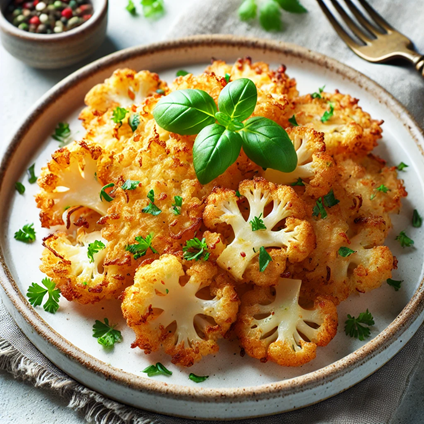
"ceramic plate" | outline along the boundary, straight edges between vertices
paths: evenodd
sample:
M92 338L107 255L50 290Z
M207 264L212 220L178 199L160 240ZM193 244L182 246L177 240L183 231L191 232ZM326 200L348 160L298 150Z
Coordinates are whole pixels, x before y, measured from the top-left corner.
M116 400L138 407L162 413L187 417L229 419L266 415L302 407L337 394L370 375L396 354L412 336L423 320L424 295L422 278L423 270L423 230L411 228L412 209L416 208L424 213L424 185L423 136L418 126L405 109L382 88L358 72L332 59L296 46L276 42L220 36L191 38L124 50L93 63L70 76L47 93L33 109L12 141L1 168L0 219L2 266L0 272L6 306L23 331L42 353L76 380ZM25 170L34 162L37 175L59 145L50 136L59 121L69 121L76 139L85 133L77 117L83 105L84 96L91 87L107 78L118 67L153 70L168 82L174 79L176 70L183 68L194 73L200 73L213 57L232 62L242 56L250 56L254 59L271 63L274 68L284 62L291 77L295 77L301 94L310 93L325 84L327 92L338 89L360 99L360 105L375 118L384 119L384 135L376 152L391 164L408 163L407 172L402 173L409 196L403 203L402 214L393 217L394 228L388 238L387 243L399 260L399 268L394 274L394 279L405 280L399 293L386 284L371 293L353 296L339 306L339 332L327 347L318 349L316 360L300 368L284 368L272 363L264 364L247 356L242 358L236 342L221 341L219 355L206 358L189 369L181 369L171 364L168 357L157 354L146 356L141 350L129 348L135 336L124 324L118 300L91 306L83 306L61 299L59 312L53 315L28 305L25 294L31 282L40 282L42 275L38 268L42 250L41 239L49 233L40 226L33 196L37 192L38 186L26 184L27 190L23 197L14 191L15 181L26 181ZM367 343L349 338L344 334L343 326L347 313L356 315L367 308L372 311L376 324ZM117 324L123 333L124 342L117 345L112 352L106 352L91 335L94 321L106 317ZM35 223L37 243L29 245L15 241L13 235L16 230L31 222ZM172 377L147 378L141 371L158 360L174 372ZM415 248L402 249L393 238L403 229L415 240ZM200 385L187 379L190 372L200 375L210 375L209 379Z

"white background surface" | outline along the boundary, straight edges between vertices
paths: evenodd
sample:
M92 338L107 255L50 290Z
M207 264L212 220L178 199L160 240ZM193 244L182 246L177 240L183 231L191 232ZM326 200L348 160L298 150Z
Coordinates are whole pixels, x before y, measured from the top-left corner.
M56 83L82 65L78 64L68 69L56 71L42 71L29 68L12 57L0 46L0 157L4 151L6 143L10 136L19 126L26 111L49 89ZM40 390L21 382L16 382L6 373L0 371L0 423L74 423L81 422L82 418L76 413L66 408L65 402L59 398L45 391ZM97 55L86 61L88 62L104 55L126 47L163 40L168 29L179 16L184 13L185 8L189 8L196 0L167 0L167 16L156 22L149 22L141 16L134 18L125 10L126 0L112 0L110 6L108 36ZM419 418L423 416L424 382L419 369L398 414L398 422L419 422ZM313 2L304 1L306 5ZM424 362L420 369L424 369ZM396 22L391 23L396 26Z

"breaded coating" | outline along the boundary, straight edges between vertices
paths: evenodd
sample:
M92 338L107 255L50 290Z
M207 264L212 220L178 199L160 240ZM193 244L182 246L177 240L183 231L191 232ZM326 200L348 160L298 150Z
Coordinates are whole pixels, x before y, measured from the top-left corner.
M312 310L304 309L298 304L301 281L282 278L275 288L257 287L243 295L239 316L235 327L241 346L249 356L259 359L263 362L270 360L284 366L300 366L314 359L316 355L316 346L326 346L334 337L337 331L338 319L336 306L325 297L317 297Z
M216 340L224 335L236 319L239 303L238 297L229 279L213 263L201 261L183 262L174 255L162 255L160 259L139 268L135 274L134 285L125 290L122 303L122 311L128 325L136 333L136 339L132 346L141 348L147 354L158 350L161 346L166 353L172 356L172 362L179 365L189 367L206 355L217 353L219 349Z
M307 127L295 127L286 129L289 136L292 141L296 151L298 159L297 167L293 172L285 173L269 168L263 172L263 176L268 180L278 184L285 184L289 185L298 181L299 178L304 182L307 195L316 198L327 194L335 181L337 176L337 169L333 157L326 153L326 149L324 141L324 134Z
M241 182L238 190L241 196L244 196L248 204L249 216L245 219L238 203L239 199L235 191L225 188L215 188L208 197L203 217L205 225L208 229L220 231L220 228L230 226L233 231L233 239L218 258L217 263L237 280L241 280L248 266L253 265L251 260L259 254L260 248L279 247L287 256L288 260L295 262L302 261L311 251L315 245L315 239L312 227L309 222L303 220L305 213L304 203L296 194L292 188L285 186L278 186L260 177L253 180L246 180ZM266 229L252 230L252 222L256 218L261 219ZM269 213L265 214L268 204L272 208ZM275 284L274 280L269 284Z
M129 271L128 264L122 263L107 263L108 242L102 236L100 230L88 233L81 227L76 238L60 232L51 235L44 239L43 244L46 248L43 252L40 270L52 279L60 290L62 295L69 301L73 300L83 304L94 303L104 299L118 298L128 283L127 275ZM97 241L102 242L105 248L93 254L93 260L88 256L89 245Z
M381 138L382 130L381 126L382 121L373 120L368 113L364 112L358 104L358 99L352 98L351 96L342 94L336 90L334 94L322 92L322 98L313 98L310 94L294 99L294 104L295 108L294 112L298 124L308 126L325 134L324 139L328 153L332 155L357 156L362 156L368 153L377 146L377 141ZM321 119L326 111L329 111L332 105L334 109L333 115L325 122L322 122Z

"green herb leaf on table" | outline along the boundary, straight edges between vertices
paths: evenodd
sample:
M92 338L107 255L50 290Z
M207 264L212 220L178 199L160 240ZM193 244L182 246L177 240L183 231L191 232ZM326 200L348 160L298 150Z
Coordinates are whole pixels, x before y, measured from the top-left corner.
M260 272L264 272L267 267L272 260L272 258L262 245L260 248L259 255L259 270Z
M140 123L140 115L137 113L133 113L135 114L131 114L129 119L128 122L133 132L135 132L137 129Z
M155 364L157 365L151 365L145 368L142 372L147 374L149 378L150 377L151 377L159 375L171 376L172 372L165 367L164 365L159 362Z
M390 278L388 280L387 278L387 283L395 289L395 291L399 291L401 287L403 280L394 280Z
M321 196L320 198L318 198L314 207L313 210L312 216L320 217L318 216L321 215L321 219L325 219L327 216L328 215L323 205L322 198Z
M183 258L187 260L195 260L197 261L201 259L207 261L210 255L206 241L204 237L201 241L196 237L186 241L186 245L183 248Z
M292 116L292 117L288 119L289 123L295 127L299 126L299 124L297 122L295 115Z
M129 113L127 109L119 107L117 107L113 110L112 115L112 117L111 118L114 123L122 125L122 122L125 117L126 117L127 113Z
M129 179L124 182L124 183L121 187L121 189L126 190L134 190L139 187L140 181L136 180L131 180Z
M255 18L257 13L257 5L255 0L244 0L238 10L239 18L243 21L247 21Z
M15 185L15 189L19 194L23 195L25 192L25 187L22 183L18 182L16 182Z
M155 199L154 196L154 191L152 188L147 195L147 197L150 201L149 205L142 209L142 212L145 213L155 216L159 215L162 211L154 204Z
M357 319L349 314L348 313L347 318L348 318L345 323L345 332L348 336L359 339L361 341L363 341L370 336L370 329L368 327L375 324L374 320L371 313L370 313L367 308L366 312L360 313ZM368 326L367 328L364 325Z
M54 135L53 133L51 137L60 143L60 147L64 146L72 141L71 132L69 124L65 122L60 122L55 129Z
M114 200L114 198L110 196L110 194L105 190L108 188L114 187L114 183L110 183L104 186L103 186L100 192L100 200L103 201L103 199L107 201L108 202L110 202Z
M414 241L410 238L408 237L404 231L401 231L399 235L394 239L397 240L398 240L402 248L403 247L409 247L413 245L414 243Z
M414 209L412 219L412 223L413 227L418 228L422 226L422 218L418 212L417 209Z
M322 98L322 94L325 88L325 84L324 86L319 88L318 91L319 92L315 92L311 94L312 98L317 98L321 99Z
M281 10L279 6L276 1L272 0L266 0L260 8L259 13L259 20L262 27L264 29L267 31L277 32L282 30Z
M341 246L338 251L338 255L342 257L347 257L357 252L347 247Z
M301 178L298 178L298 180L292 183L291 182L291 186L305 186L305 185Z
M24 227L16 232L15 231L14 237L16 240L24 242L29 244L30 243L34 242L36 238L36 233L33 227L33 223L30 224L27 224L23 226Z
M336 205L340 202L339 200L335 198L334 193L332 188L329 193L327 195L323 196L323 201L324 205L330 208Z
M193 373L190 373L189 375L189 379L194 382L196 383L200 383L205 381L210 376L198 376Z
M176 72L176 76L178 77L185 76L189 74L189 72L185 70L179 70Z
M98 343L104 347L109 349L113 347L117 343L122 342L122 336L120 331L115 329L116 325L109 324L109 320L105 317L103 322L96 320L93 326L93 337L97 339Z
M94 262L94 254L97 253L106 248L105 244L101 241L99 240L95 240L94 242L89 244L88 247L87 252L87 256L90 260L90 264Z
M396 167L398 169L396 170L403 171L404 171L404 169L408 167L408 165L402 162Z
M136 8L132 0L128 0L128 5L127 3L126 9L131 15L136 16L137 14Z
M280 6L283 9L291 13L302 14L302 13L306 13L308 12L306 8L302 6L302 5L299 0L275 0Z
M130 253L134 255L134 260L135 260L145 255L146 255L148 249L150 248L153 253L158 254L157 250L152 247L153 235L154 234L149 234L144 239L141 235L134 238L137 243L125 246L125 251L129 251Z
M160 17L165 13L165 9L164 5L163 0L141 0L141 3L144 17L156 19Z
M33 306L40 306L42 303L45 295L48 294L48 298L43 307L46 312L52 313L56 313L59 308L60 289L56 289L56 285L52 280L48 278L44 278L41 283L47 288L44 288L38 284L34 283L28 288L27 295L29 303Z
M326 122L333 116L334 112L334 104L330 102L329 103L329 110L325 111L322 117L321 118L321 122L325 123Z
M261 220L262 213L257 217L255 216L249 223L251 224L252 230L252 231L265 230L267 229L262 219Z
M181 210L183 199L181 196L174 196L174 202L172 205L172 210L174 214L175 215L179 215L181 214Z
M35 169L34 171L35 165L35 163L29 167L27 171L28 175L28 181L31 185L32 184L36 182L38 177L35 174Z

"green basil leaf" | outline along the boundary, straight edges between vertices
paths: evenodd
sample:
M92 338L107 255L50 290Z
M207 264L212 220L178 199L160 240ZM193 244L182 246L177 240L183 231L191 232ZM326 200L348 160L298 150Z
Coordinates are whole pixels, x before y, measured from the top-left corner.
M273 0L275 1L279 4L281 8L291 13L307 13L307 9L303 7L299 1L300 0Z
M231 132L227 130L222 126L218 124L214 124L206 127L198 134L193 147L193 163L197 177L201 184L206 184L220 175L231 165L235 162L240 152L242 144L242 139L238 133Z
M218 101L219 111L227 115L232 119L243 121L251 116L255 108L257 100L257 89L254 83L249 79L245 78L241 78L227 84L221 92Z
M297 155L292 142L284 129L276 123L268 118L258 117L252 117L245 124L245 128L239 133L243 140L243 149L247 156L254 162L261 167L275 169L285 173L293 172L297 166Z
M273 0L269 0L264 3L260 9L259 19L262 27L267 31L282 31L281 11L279 5Z
M175 91L168 95L160 99L153 112L153 115L158 125L165 130L182 135L190 135L197 134L205 127L215 123L215 114L217 110L215 102L211 96L203 90L193 89L185 89Z

